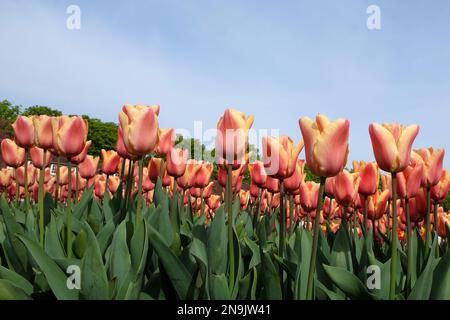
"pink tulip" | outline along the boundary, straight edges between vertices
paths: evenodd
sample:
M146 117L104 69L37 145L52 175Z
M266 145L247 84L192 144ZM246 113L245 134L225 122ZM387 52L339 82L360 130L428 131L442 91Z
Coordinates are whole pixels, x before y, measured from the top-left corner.
M48 150L53 148L53 140L52 121L52 117L45 115L41 115L37 116L32 116L33 123L35 132L35 145L40 148Z
M446 198L448 194L448 192L450 188L450 174L446 171L448 170L444 170L438 183L432 187L431 188L431 196L435 203L442 203Z
M194 181L196 173L200 166L197 162L196 160L188 160L186 164L186 168L185 172L182 176L177 179L178 185L184 189L185 190L189 189L190 187L194 185Z
M118 176L109 176L108 183L108 190L113 194L115 194L121 182L120 181L120 177Z
M420 164L413 166L408 166L404 171L397 173L397 193L399 198L406 198L410 199L416 196L420 189L424 168L422 164Z
M360 178L360 182L358 190L359 193L366 196L375 194L378 188L379 180L379 172L377 164L372 162L365 163L361 162L355 166L356 162L354 162L354 171L359 172Z
M37 168L48 167L51 163L53 156L50 151L44 151L45 150L38 147L32 147L29 152L32 161L34 166ZM43 161L44 152L46 153L46 162L44 166Z
M358 193L359 185L360 181L358 173L350 173L345 169L335 177L335 188L334 192L336 201L341 205L345 207L349 206L356 201Z
M154 151L158 142L158 117L155 111L155 107L140 105L133 106L131 105L125 105L119 115L120 126L122 129L123 142L127 152L133 155L141 157Z
M249 171L250 171L251 179L252 183L260 188L264 188L266 183L267 175L265 170L264 165L261 161L256 161L253 163L248 165Z
M90 155L87 155L85 159L82 163L79 164L79 173L82 178L89 179L95 176L96 173L99 160L99 157L94 157Z
M232 165L233 169L237 169L245 160L248 147L248 134L254 120L253 116L245 116L245 114L235 109L226 109L223 116L219 120L217 125L216 150L217 163L220 165Z
M422 179L422 186L432 186L436 185L439 181L441 177L443 170L443 161L445 153L444 149L423 148L424 149L414 150L412 157L412 162L419 164L423 164L424 168Z
M63 115L63 116L52 118L53 144L55 149L61 156L65 156L69 159L80 154L84 149L86 142L88 130L88 124L86 120L78 116L73 116L71 117Z
M305 163L304 160L297 160L296 168L293 175L290 177L284 180L284 186L286 191L291 194L295 194L295 193L299 192L300 185L302 181L304 181L305 177L304 168Z
M11 167L16 168L23 165L25 162L25 149L18 146L17 145L13 140L7 139L3 139L1 142L1 153L3 160L4 161L6 165Z
M25 168L26 167L22 166L20 168L19 166L17 173L16 182L18 182L20 186L25 186ZM32 186L35 181L34 176L35 178L35 167L30 165L29 165L27 169L27 177L28 181L27 182L28 186Z
M11 182L12 182L13 176L13 170L10 168L4 168L0 169L0 186L4 188L8 187Z
M413 125L406 127L399 124L385 124L381 125L373 122L369 127L369 131L371 139L374 154L379 167L383 170L388 172L395 173L402 171L407 167L410 161L412 145L419 131L419 125Z
M309 168L315 175L323 177L332 177L337 175L344 167L347 161L348 149L349 121L345 119L341 119L331 122L325 115L318 114L315 122L306 117L300 119L299 124L304 140L305 145L306 161Z
M14 130L14 135L17 145L23 148L29 148L33 146L35 138L35 131L33 123L32 118L25 116L18 116L12 126Z
M73 157L71 157L70 161L75 164L79 164L83 162L84 161L86 157L92 142L91 140L90 140L86 142L82 151L77 155Z
M156 184L158 177L160 177L161 173L161 167L163 163L163 159L159 158L152 157L149 162L148 169L148 175L152 182Z
M159 141L158 145L157 150L156 152L161 156L167 156L167 155L174 146L176 140L176 136L175 131L173 128L165 129L160 128L159 131Z
M294 173L297 163L298 157L304 145L302 139L295 148L292 139L287 136L274 137L266 136L262 139L263 155L263 160L264 166L268 175L280 179L285 179L290 177Z
M276 193L280 192L280 183L279 179L271 177L272 176L267 176L266 183L266 187L268 191L272 193Z
M120 157L116 151L112 150L105 151L104 149L101 150L102 166L102 172L106 174L111 175L117 173L120 160Z
M317 183L313 181L309 181L307 182L302 182L300 186L300 204L303 210L307 211L305 212L310 212L316 210L317 208L320 184Z
M173 177L177 178L183 175L186 169L186 165L188 158L188 150L184 149L173 148L167 153L166 164L166 169L169 175L173 176Z
M212 163L202 161L202 162L199 163L199 167L197 171L196 172L194 179L194 186L198 188L204 188L209 184L213 170L213 166Z

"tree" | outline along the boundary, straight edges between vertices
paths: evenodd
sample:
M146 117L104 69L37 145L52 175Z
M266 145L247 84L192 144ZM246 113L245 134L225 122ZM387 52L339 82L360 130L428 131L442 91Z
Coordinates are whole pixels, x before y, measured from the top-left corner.
M22 115L27 116L38 115L57 116L61 116L62 112L58 110L45 106L41 106L35 105L36 106L31 106L25 109L25 110L22 114Z
M92 118L86 115L81 116L88 121L88 135L87 139L93 141L89 150L89 154L97 156L101 154L101 149L110 150L115 150L117 141L117 133L118 127L116 123L109 122L103 123L100 119Z
M13 130L11 125L16 119L20 112L21 107L14 105L8 100L4 100L0 102L0 140L13 136Z

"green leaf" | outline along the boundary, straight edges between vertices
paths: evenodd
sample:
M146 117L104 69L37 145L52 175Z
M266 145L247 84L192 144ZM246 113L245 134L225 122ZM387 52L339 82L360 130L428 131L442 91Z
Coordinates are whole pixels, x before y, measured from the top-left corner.
M48 255L54 259L59 258L65 258L65 251L61 240L59 234L57 223L55 217L51 214L49 223L46 227L45 242L45 250Z
M268 300L282 300L282 292L281 288L279 275L278 271L272 261L268 252L261 250L262 266L262 275L264 287L264 291L265 293L264 298Z
M79 220L83 218L82 217L88 207L88 206L91 200L92 202L93 196L93 192L94 186L91 186L84 191L79 202L73 207L72 211L73 217L74 217Z
M407 299L410 300L425 300L429 299L433 277L433 270L437 263L436 258L435 260L434 253L436 248L437 242L436 244L436 239L434 239L427 262L424 269L421 274L418 278L410 294Z
M225 274L216 275L214 274L210 274L209 278L210 294L212 300L230 300L230 295L228 285L228 280Z
M57 299L66 300L78 300L78 292L75 290L69 290L67 287L67 276L58 266L40 247L37 243L33 242L24 236L18 236L19 238L24 244L38 265L41 270L44 274L47 280L50 287L55 295Z
M446 253L440 260L433 272L433 278L430 299L437 300L450 300L450 251L447 251Z
M33 292L33 285L27 280L23 277L17 273L2 266L0 266L0 279L3 279L8 280L16 286L23 290L27 295L31 295Z
M20 288L16 286L11 282L8 280L4 279L0 279L0 300L30 300L31 298Z
M119 288L123 285L123 281L126 279L127 275L130 270L131 266L131 256L128 249L127 243L126 224L126 219L120 223L115 232L113 238L111 245L108 249L106 256L108 257L106 261L107 268L110 279L117 279Z
M352 258L350 241L348 233L345 227L345 223L343 223L337 232L333 245L330 260L330 264L336 267L340 267L345 269L353 273L353 265Z
M81 261L81 294L84 299L91 300L104 300L109 298L109 285L106 273L106 269L104 265L100 249L94 233L88 223L84 221L84 229L87 234L87 239L88 245L85 253Z
M209 273L218 275L226 273L227 269L228 257L228 251L227 228L225 221L224 205L222 205L217 211L214 218L208 231L207 240L208 263L209 267Z
M148 220L149 224L157 230L161 235L166 245L167 245L169 248L174 240L174 232L170 220L170 218L167 211L164 210L163 206L158 206L153 212L150 216Z
M195 297L194 286L194 282L190 273L182 263L179 258L174 255L174 254L166 244L161 234L150 225L148 225L150 243L156 252L177 294L179 299L187 299Z
M362 282L353 274L347 270L341 267L335 267L324 265L324 269L327 274L336 286L351 298L359 300L366 299L374 300L378 299L378 297L368 292L368 291Z

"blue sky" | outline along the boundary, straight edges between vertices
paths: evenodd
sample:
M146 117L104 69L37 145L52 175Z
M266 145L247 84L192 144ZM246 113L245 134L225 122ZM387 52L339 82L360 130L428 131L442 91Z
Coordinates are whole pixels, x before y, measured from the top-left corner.
M202 120L204 128L213 128L225 108L231 107L255 115L255 129L274 128L298 141L301 137L297 120L302 116L314 117L320 111L331 118L344 117L350 119L350 161L354 159L374 160L367 128L371 122L419 123L422 127L414 147L433 146L449 149L450 105L450 4L447 0L424 1L349 1L260 1L253 0L229 1L202 0L118 1L42 1L0 0L0 97L25 106L39 104L55 107L66 113L81 113L115 122L122 105L126 103L161 104L160 122L162 127L193 129L194 120ZM66 9L71 3L81 7L81 30L66 29ZM381 30L368 30L366 9L373 3L381 8ZM450 153L444 163L449 167Z

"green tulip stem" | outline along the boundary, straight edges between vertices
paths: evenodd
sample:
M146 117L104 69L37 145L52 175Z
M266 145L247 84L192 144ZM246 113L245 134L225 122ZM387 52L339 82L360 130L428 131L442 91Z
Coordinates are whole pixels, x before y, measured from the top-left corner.
M413 263L412 257L412 246L411 235L412 237L411 228L411 222L409 206L409 200L406 196L405 201L405 209L407 224L407 231L406 235L407 239L407 268L406 289L406 296L408 297L410 293L412 288L411 284L411 275Z
M397 201L396 203L397 198L396 177L396 172L391 173L392 177L392 231L391 229L392 234L391 257L390 280L390 284L389 299L394 301L396 294L397 258L398 257L397 238Z
M259 188L257 201L256 210L254 213L253 220L253 227L256 232L256 230L257 224L259 220L258 217L259 219L261 204L262 190L263 189Z
M306 296L307 300L313 300L313 290L314 276L316 265L317 253L319 236L319 232L321 232L320 223L320 211L322 210L323 202L323 197L326 177L321 177L320 184L317 209L315 217L314 229L312 250L311 254L310 265L308 276L307 287L307 291Z
M233 197L232 191L233 193L232 186L232 166L227 164L227 175L226 188L225 203L227 211L228 217L228 238L229 260L229 289L230 293L233 292L234 287L235 273L234 253L233 224L232 195Z
M294 196L291 194L289 197L289 215L290 219L289 234L291 234L294 229L295 225L294 218Z
M55 197L55 207L57 206L58 202L59 195L60 183L60 158L58 155L57 159L56 176L56 180Z
M330 200L328 213L327 220L327 221L329 225L331 221L331 217L333 213L332 212L332 208L333 198L329 197Z
M434 202L434 230L436 242L438 243L438 227L439 223L438 216L438 211L439 205L435 200ZM435 254L436 254L436 258L439 258L439 245L436 245L436 249Z
M72 258L72 212L71 208L72 204L72 175L71 171L70 158L67 167L68 165L68 188L66 212L67 222L67 252L68 258Z
M143 177L143 159L140 159L138 163L139 169L139 182L138 186L137 203L137 207L135 221L135 223L136 229L142 218L143 197L142 191Z
M25 154L24 173L24 187L25 203L25 207L27 213L30 207L29 191L28 188L28 149L26 149Z
M172 202L170 214L172 214L170 216L173 228L177 234L179 231L179 219L178 214L177 199L178 195L177 186L177 179L174 177L173 187Z
M15 202L17 207L18 207L20 194L19 193L20 187L17 179L18 175L18 168L16 167L14 168L15 174L16 183L15 185L16 189L15 192L16 190Z
M367 195L364 195L364 206L363 213L364 217L363 230L362 228L365 237L367 237L367 233L368 217L368 199Z
M285 196L284 183L282 179L280 179L280 213L279 217L280 219L280 225L279 246L279 257L284 258L285 245L284 240L285 242L286 230L286 210L284 200L285 200Z
M427 199L425 217L425 257L427 257L429 253L431 244L431 239L430 220L431 200L431 188L428 184L427 189Z
M44 231L45 233L44 224L44 184L46 161L46 150L44 150L43 155L43 165L40 169L39 180L38 199L39 215L39 222L40 240L40 244L43 249L44 245Z
M76 181L75 194L74 203L76 203L78 202L79 192L79 169L77 164L75 167L75 177ZM106 184L107 186L108 181L107 179Z

